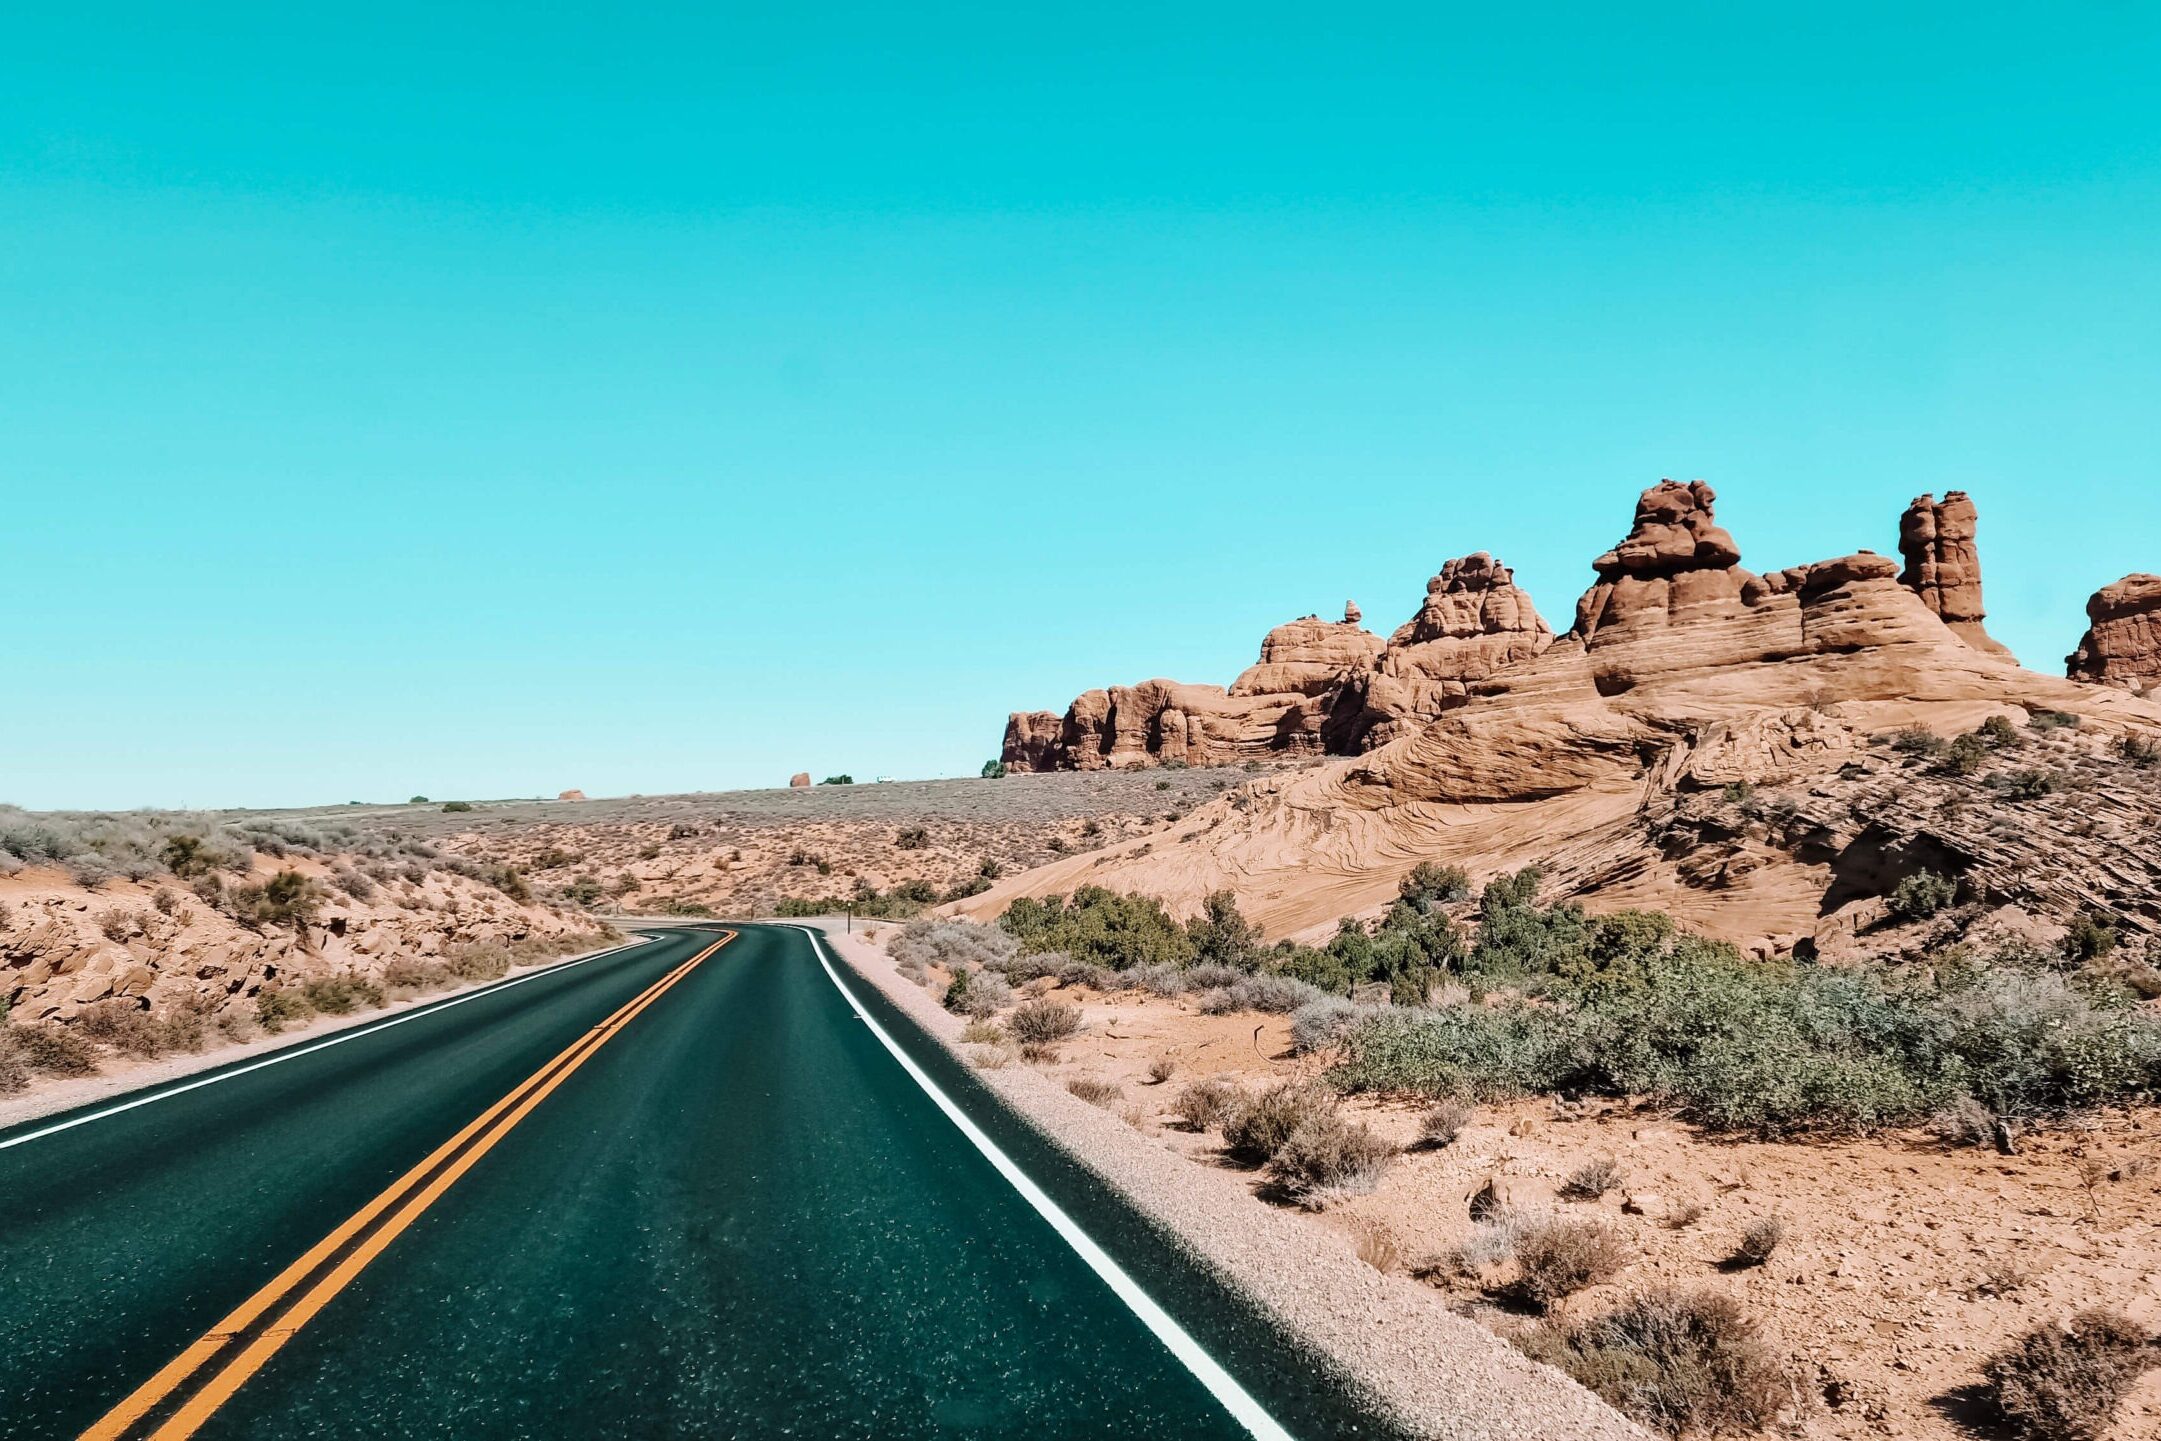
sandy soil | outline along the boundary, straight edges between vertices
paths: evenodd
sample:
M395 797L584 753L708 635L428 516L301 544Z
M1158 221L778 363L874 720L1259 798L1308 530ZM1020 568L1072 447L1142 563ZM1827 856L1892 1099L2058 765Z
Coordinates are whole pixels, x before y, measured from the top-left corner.
M1653 1284L1717 1288L1739 1297L1792 1364L1805 1401L1798 1434L1834 1438L1975 1436L1962 1391L2005 1337L2096 1303L2121 1308L2151 1326L2161 1326L2161 1109L2107 1113L2080 1127L2023 1137L2018 1155L1947 1146L1918 1131L1828 1142L1738 1142L1708 1138L1676 1120L1616 1103L1565 1104L1544 1100L1478 1108L1470 1128L1443 1150L1407 1150L1374 1191L1316 1214L1285 1208L1303 1224L1340 1234L1389 1273L1408 1276L1447 1256L1473 1232L1468 1200L1491 1180L1514 1207L1595 1216L1618 1228L1637 1258L1618 1280L1572 1297L1562 1315L1590 1314ZM1205 1170L1230 1173L1257 1194L1261 1178L1225 1160L1215 1137L1184 1130L1168 1113L1182 1084L1208 1075L1251 1086L1319 1073L1325 1062L1291 1055L1286 1021L1261 1015L1201 1016L1189 1001L1081 992L1086 1028L1043 1073L1060 1084L1082 1074L1119 1082L1124 1096L1108 1109ZM1423 1282L1458 1310L1504 1335L1529 1323L1443 1264ZM2161 1373L2151 1373L2120 1414L2111 1441L2161 1439ZM1586 1162L1610 1156L1625 1172L1623 1182L1595 1203L1559 1200L1561 1182ZM1767 1265L1737 1269L1726 1264L1745 1225L1767 1215L1783 1221L1786 1235ZM1416 1140L1421 1106L1353 1098L1348 1109L1409 1148ZM1168 1083L1150 1084L1147 1069L1160 1058L1177 1068Z

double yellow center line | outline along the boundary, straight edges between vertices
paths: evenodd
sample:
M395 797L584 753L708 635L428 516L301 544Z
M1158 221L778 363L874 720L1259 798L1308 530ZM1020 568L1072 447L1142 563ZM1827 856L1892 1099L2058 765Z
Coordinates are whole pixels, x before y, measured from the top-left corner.
M145 1434L152 1441L177 1441L192 1436L238 1389L488 1151L636 1016L737 935L726 931L717 940L668 973L569 1046L340 1225L88 1429L80 1441L116 1441Z

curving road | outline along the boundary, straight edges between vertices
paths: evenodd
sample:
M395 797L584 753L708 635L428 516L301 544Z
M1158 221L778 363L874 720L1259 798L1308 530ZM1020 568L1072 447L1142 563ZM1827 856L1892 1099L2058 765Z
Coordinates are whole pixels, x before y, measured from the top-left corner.
M574 1437L1228 1437L1365 1433L1322 1378L1178 1261L1147 1225L1028 1136L861 981L835 970L792 928L660 931L634 945L369 1025L332 1044L268 1065L237 1064L128 1110L77 1112L0 1132L0 1431L13 1438Z

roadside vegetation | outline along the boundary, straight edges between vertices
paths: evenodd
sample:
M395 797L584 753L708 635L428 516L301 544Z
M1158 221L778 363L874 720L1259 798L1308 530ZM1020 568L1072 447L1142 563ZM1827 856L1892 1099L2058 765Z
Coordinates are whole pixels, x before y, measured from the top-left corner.
M213 1010L200 1002L164 1004L153 1012L142 999L116 998L85 1007L70 1026L15 1022L0 1008L0 1094L19 1092L41 1077L68 1078L95 1074L109 1058L149 1059L245 1041L261 1033L277 1033L320 1016L342 1016L501 977L510 971L616 943L621 935L607 930L506 942L480 941L452 944L436 959L398 958L389 961L378 978L347 974L292 978L258 992L251 1005Z

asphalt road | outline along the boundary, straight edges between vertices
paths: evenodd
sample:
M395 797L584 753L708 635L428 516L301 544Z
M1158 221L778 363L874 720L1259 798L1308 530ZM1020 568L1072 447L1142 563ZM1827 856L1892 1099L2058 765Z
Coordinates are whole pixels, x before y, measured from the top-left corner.
M935 1101L838 989L800 931L746 927L715 951L712 931L683 931L436 1009L317 1051L34 1139L62 1116L0 1132L0 1433L10 1437L798 1437L1025 1436L1240 1437L1257 1431L1133 1309ZM1137 1241L1118 1257L1142 1287L1222 1343L1230 1325L1205 1284ZM1329 1406L1293 1358L1259 1354L1229 1360L1270 1411L1309 1433ZM1089 1224L1112 1253L1146 1229L1109 1208Z

